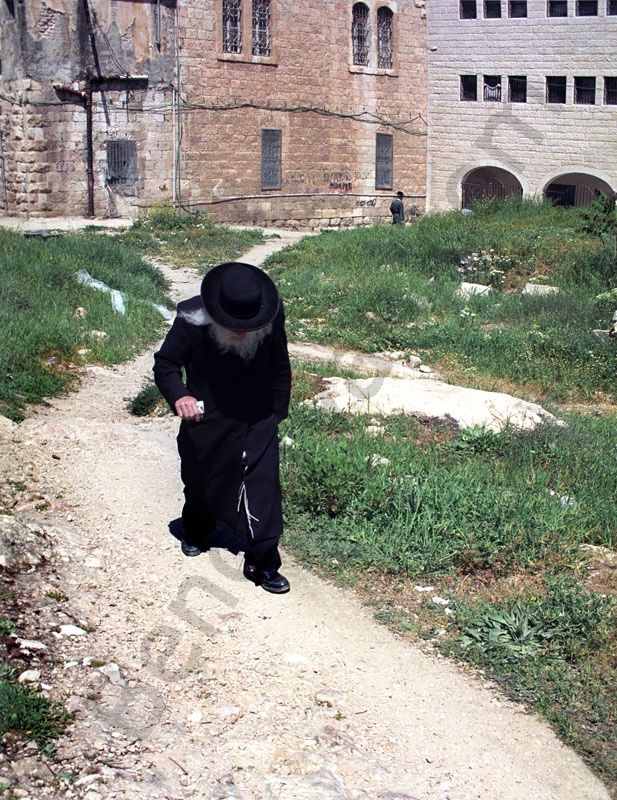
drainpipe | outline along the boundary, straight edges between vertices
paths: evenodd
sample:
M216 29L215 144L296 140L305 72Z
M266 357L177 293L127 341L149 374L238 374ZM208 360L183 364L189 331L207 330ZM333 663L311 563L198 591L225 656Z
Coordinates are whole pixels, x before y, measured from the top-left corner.
M88 204L87 217L94 217L94 166L93 143L92 85L90 79L87 77L85 87L86 136L87 158L87 176L88 198Z

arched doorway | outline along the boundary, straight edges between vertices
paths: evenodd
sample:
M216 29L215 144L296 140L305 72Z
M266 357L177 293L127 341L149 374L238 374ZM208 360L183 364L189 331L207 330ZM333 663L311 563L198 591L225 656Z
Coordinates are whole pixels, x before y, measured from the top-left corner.
M554 179L544 188L544 196L556 205L582 207L589 205L594 200L598 193L612 194L612 189L606 182L594 176L583 173L568 173Z
M511 196L522 196L523 192L522 186L515 176L503 169L495 167L482 167L474 170L465 177L462 183L462 208L469 208L475 203L495 199L505 199Z

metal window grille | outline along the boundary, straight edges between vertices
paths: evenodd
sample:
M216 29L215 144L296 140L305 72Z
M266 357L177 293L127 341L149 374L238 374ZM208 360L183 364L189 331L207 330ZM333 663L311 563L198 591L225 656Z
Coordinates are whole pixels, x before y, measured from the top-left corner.
M598 4L597 0L577 0L576 9L576 16L598 16Z
M509 0L509 18L527 18L527 0Z
M370 38L369 15L369 11L367 6L361 3L357 3L353 6L352 13L352 29L351 33L353 57L353 65L368 66L369 62Z
M497 75L484 75L484 83L483 100L489 102L497 102L501 101L501 76Z
M460 0L460 4L459 13L461 19L477 19L477 7L476 0Z
M567 0L548 0L547 12L547 16L552 17L568 17L568 9Z
M262 190L277 190L281 188L282 148L282 131L279 129L262 129L262 160L261 164L262 180Z
M389 134L377 133L376 137L375 188L389 190L393 189L393 135Z
M508 96L509 102L525 103L527 99L527 76L509 76L508 80L509 84L509 94Z
M546 78L546 103L566 103L566 76L551 76Z
M609 105L617 105L617 77L605 77L604 82L604 104Z
M223 52L228 53L242 53L242 0L222 0L222 18Z
M392 25L393 15L391 10L385 7L379 7L377 14L378 36L378 68L383 69L391 69L393 64L392 41Z
M460 75L460 97L461 101L477 101L477 75Z
M107 167L107 184L111 186L137 187L138 178L137 141L122 139L117 140L107 140L106 145Z
M495 18L501 18L502 14L501 7L501 0L484 0L484 17L488 19Z
M607 0L607 7L606 12L607 16L610 15L617 15L617 0Z
M268 57L271 55L271 0L253 0L252 11L252 55Z
M595 104L596 82L595 77L574 77L574 100L575 104L587 104L591 105Z

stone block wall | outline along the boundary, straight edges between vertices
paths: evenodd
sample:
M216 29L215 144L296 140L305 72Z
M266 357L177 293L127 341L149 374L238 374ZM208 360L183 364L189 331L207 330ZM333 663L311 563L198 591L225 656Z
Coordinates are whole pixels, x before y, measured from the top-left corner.
M334 0L317 4L301 0L295 3L273 2L272 54L269 58L251 57L249 41L242 55L222 53L220 3L209 2L196 9L193 0L186 0L180 11L181 81L187 105L182 112L181 201L189 208L202 207L217 220L310 227L352 224L390 217L388 207L394 191L401 190L416 197L409 201L424 207L426 171L425 19L421 2L392 2L394 26L394 61L392 70L376 69L374 40L368 67L354 67L351 63L351 3ZM265 128L281 131L281 189L263 191L261 182L262 132ZM376 133L390 134L393 138L393 189L375 189ZM372 27L376 29L377 1L367 0Z
M483 2L477 0L478 19L459 19L459 0L446 0L430 4L428 26L428 71L429 173L428 182L429 208L436 210L461 207L461 183L472 170L487 167L507 171L520 185L526 196L540 196L553 179L573 183L583 180L592 188L617 189L617 105L605 105L603 94L604 77L617 77L617 16L606 16L607 2L598 2L598 16L575 16L575 0L568 0L568 17L547 18L547 0L527 0L527 18L508 18L509 3L502 0L502 19L483 19ZM596 77L595 105L574 103L574 77ZM546 76L565 76L567 80L566 103L546 103ZM508 102L508 76L527 76L527 102ZM460 75L478 75L478 102L460 100ZM502 101L483 101L484 75L501 75Z

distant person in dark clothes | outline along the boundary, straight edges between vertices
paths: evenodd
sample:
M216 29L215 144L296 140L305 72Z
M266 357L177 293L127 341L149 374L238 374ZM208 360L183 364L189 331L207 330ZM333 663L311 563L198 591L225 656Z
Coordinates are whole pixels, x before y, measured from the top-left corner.
M403 201L404 193L399 190L395 199L390 203L390 211L392 215L392 224L405 224L405 214Z
M246 535L244 576L271 593L285 593L291 586L278 571L281 565L278 545L283 527L279 470L278 424L287 416L291 389L291 369L288 355L283 306L275 285L262 269L233 261L211 269L203 279L200 295L179 303L177 317L155 357L154 374L156 384L174 412L181 418L178 442L185 499L182 515L184 530L182 553L193 557L208 549L208 539L219 520L236 529L241 526Z

